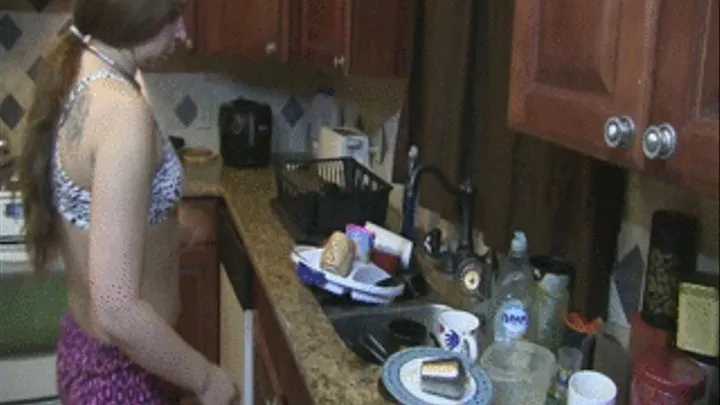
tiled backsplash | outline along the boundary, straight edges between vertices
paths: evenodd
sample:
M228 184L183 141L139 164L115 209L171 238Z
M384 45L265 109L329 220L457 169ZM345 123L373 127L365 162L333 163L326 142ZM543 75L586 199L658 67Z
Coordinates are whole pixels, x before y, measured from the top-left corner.
M159 125L167 133L184 137L189 145L218 149L217 112L222 103L240 96L269 104L273 109L274 142L273 149L277 152L290 152L301 151L305 148L307 131L307 112L311 103L311 97L284 91L276 86L255 86L219 75L194 73L162 74L154 73L143 76L144 87L154 107ZM649 238L652 212L658 209L669 208L692 212L701 220L701 242L698 268L711 273L718 273L718 202L698 197L668 185L636 175L631 175L624 218L618 246L618 266L613 279L609 312L609 321L616 325L620 335L626 334L630 313L639 309ZM37 63L38 59L61 31L68 28L68 17L67 13L47 12L6 12L0 11L0 132L11 139L14 151L18 152L25 123L25 114L31 100ZM388 83L349 79L346 91L353 102L346 103L346 108L367 115L376 128L382 124L388 137L388 150L382 163L372 168L386 179L390 177L398 121L399 87ZM422 210L420 222L437 224L435 216L426 210ZM400 194L397 189L392 196L392 205L399 206ZM439 221L442 227L451 232L453 226Z
M147 73L142 76L143 87L154 108L159 126L165 133L183 137L190 146L204 146L215 150L219 149L217 117L220 106L225 102L240 97L268 104L273 112L273 151L279 153L303 152L307 146L308 124L308 110L312 101L312 96L292 94L276 89L263 88L229 78L225 75L198 73ZM33 97L35 77L38 61L63 31L69 27L69 14L62 12L8 11L0 10L0 124L0 133L10 139L14 154L20 153L27 112ZM383 126L390 145L382 164L377 164L372 168L386 178L390 176L393 145L397 130L398 114L385 114ZM362 104L347 100L343 105L346 111L357 111Z
M718 201L701 197L680 188L637 174L632 173L629 180L623 222L618 241L618 263L611 286L610 299L608 315L609 321L615 324L623 337L623 329L629 327L629 315L640 308L649 244L652 216L655 211L663 209L671 209L691 213L699 220L699 241L697 262L696 266L698 271L714 274L719 274L718 249L719 226L718 221Z

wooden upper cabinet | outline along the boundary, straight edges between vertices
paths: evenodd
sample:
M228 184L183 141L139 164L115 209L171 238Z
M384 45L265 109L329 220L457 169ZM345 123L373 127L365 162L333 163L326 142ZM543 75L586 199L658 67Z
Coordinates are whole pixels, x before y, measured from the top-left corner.
M630 167L642 168L644 161L641 149L632 147L639 142L647 120L651 88L652 57L655 43L654 34L657 22L658 0L515 0L509 109L509 120L511 128L557 143L603 160L611 161ZM616 130L635 127L635 136L626 138L615 147L608 146L604 135L607 121L612 117L629 117L612 129L610 140L621 140L621 135L633 132Z
M657 0L515 0L515 7L509 111L509 123L514 129L549 140L603 160L617 163L671 182L705 195L718 198L718 177L720 70L718 59L718 0L661 1Z
M406 76L409 71L409 62L412 51L412 33L414 26L414 1L410 0L298 0L292 2L291 19L291 31L292 43L291 60L302 61L327 70L335 69L345 74L361 76Z
M403 77L409 75L413 48L413 33L415 25L415 0L353 0L350 24L350 54L346 72L351 75L366 76L388 76Z
M343 68L348 58L350 44L349 40L350 14L349 2L345 0L295 0L293 4L293 29L294 43L292 60L307 61L317 67L328 68Z
M414 0L188 0L185 15L188 37L185 46L180 46L173 63L161 63L157 71L183 69L184 61L192 59L197 66L199 58L182 59L188 54L226 58L238 57L250 60L275 60L283 62L300 62L325 70L336 71L346 75L388 77L406 77L409 72L415 16Z
M202 5L197 10L197 17L200 21L201 32L201 52L205 54L223 56L239 56L257 60L269 58L284 61L288 60L288 0L203 0Z
M719 108L719 82L720 70L718 62L718 36L718 0L692 0L676 1L671 0L663 2L658 30L658 42L654 90L649 129L643 137L645 149L658 162L649 165L654 174L667 177L672 181L713 197L718 198ZM662 148L664 139L672 146L673 139L669 135L675 137L675 154L662 156L663 152L671 152L671 148Z

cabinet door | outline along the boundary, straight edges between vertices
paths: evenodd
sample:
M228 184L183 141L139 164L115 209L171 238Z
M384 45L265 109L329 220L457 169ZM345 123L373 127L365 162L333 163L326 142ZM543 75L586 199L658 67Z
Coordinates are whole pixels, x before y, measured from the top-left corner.
M254 356L254 405L281 405L287 403L282 393L278 376L269 354L270 348L261 326L258 322L255 322L255 338L256 342Z
M668 124L674 129L677 139L676 153L665 162L651 165L654 172L675 182L716 198L718 194L719 106L720 101L718 51L718 12L718 0L663 1L658 34L658 47L655 88L652 107L651 124L655 125Z
M293 28L293 47L291 57L294 60L307 62L317 67L344 69L349 56L350 37L349 28L350 0L296 0L292 2Z
M224 56L237 56L255 59L274 58L278 60L286 61L288 54L288 26L289 12L287 8L288 0L204 0L198 10L202 32L202 45L201 49L203 53Z
M629 165L643 166L642 148L612 149L606 146L603 133L606 120L614 116L629 116L635 123L636 131L642 132L647 122L651 71L658 6L658 0L515 0L509 111L509 121L513 129L543 138L601 159ZM636 135L630 146L637 143L641 136Z
M182 309L178 322L177 331L189 344L217 365L219 358L219 292L218 265L214 246L203 246L182 252L180 262L180 294Z
M220 359L219 363L222 368L227 371L230 376L238 385L242 386L244 375L245 356L244 355L245 333L245 319L244 312L236 295L230 279L227 274L223 266L221 264L220 281L220 334L219 338L220 346L219 353Z
M408 76L410 69L411 57L413 49L413 32L415 20L415 0L354 0L352 4L350 23L350 53L344 67L347 74L358 76L399 77Z

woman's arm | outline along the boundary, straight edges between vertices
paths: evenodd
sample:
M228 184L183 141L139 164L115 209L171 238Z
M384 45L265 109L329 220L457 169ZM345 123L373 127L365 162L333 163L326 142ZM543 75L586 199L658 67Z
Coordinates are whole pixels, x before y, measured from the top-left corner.
M189 345L154 310L148 303L141 300L139 294L143 267L151 184L156 165L152 128L152 117L143 99L133 94L124 94L109 105L98 109L108 111L103 128L94 128L103 134L97 143L92 188L93 197L91 219L89 260L91 297L99 325L115 345L121 348L139 366L177 385L198 393L202 393L216 367Z

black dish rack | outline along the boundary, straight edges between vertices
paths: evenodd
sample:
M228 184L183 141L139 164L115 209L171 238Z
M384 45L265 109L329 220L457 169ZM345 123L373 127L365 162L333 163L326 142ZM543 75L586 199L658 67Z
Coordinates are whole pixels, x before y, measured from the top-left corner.
M384 226L386 221L389 195L392 185L352 158L330 158L332 159L294 160L282 160L275 163L275 176L277 188L277 203L303 233L328 235L337 230L344 230L347 223L362 225L368 221Z

